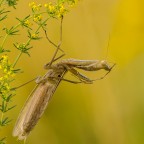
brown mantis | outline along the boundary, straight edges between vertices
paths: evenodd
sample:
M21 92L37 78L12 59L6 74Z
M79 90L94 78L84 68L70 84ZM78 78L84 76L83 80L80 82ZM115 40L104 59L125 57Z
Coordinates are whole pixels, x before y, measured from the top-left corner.
M103 77L99 78L100 79L104 78L111 70L114 66L115 65L114 63L111 67L105 60L86 60L70 59L60 60L62 61L55 63L57 64L53 64L51 63L62 57L56 58L55 57L57 53L60 48L61 42L57 47L55 54L51 62L45 65L44 68L48 70L48 72L42 77L37 79L36 81L37 85L35 89L33 90L25 104L19 116L13 131L13 136L17 136L19 140L25 140L38 121L41 117L45 110L49 102L49 101L55 92L58 86L62 80L74 83L84 83L89 84L98 79L93 80L90 79L79 72L78 73L77 69L81 69L85 71L97 71L103 69L107 71L107 72ZM71 73L79 79L79 81L73 81L65 79L64 76L67 72Z
M15 127L13 132L13 136L18 136L18 139L22 140L26 138L30 132L37 123L46 108L49 101L53 95L62 79L63 80L68 81L74 83L91 83L95 80L91 80L87 77L78 72L75 68L82 69L88 71L97 71L103 69L107 71L108 71L105 76L101 77L100 79L104 78L111 70L114 66L109 66L107 62L103 60L102 61L96 60L83 60L71 59L67 59L61 61L56 64L54 64L49 67L49 65L45 65L46 70L48 67L48 72L41 78L37 79L36 83L38 84L37 88L33 91L31 95L25 104L25 105L22 110ZM76 82L64 79L64 75L69 71L70 72L77 77L80 81L81 82Z

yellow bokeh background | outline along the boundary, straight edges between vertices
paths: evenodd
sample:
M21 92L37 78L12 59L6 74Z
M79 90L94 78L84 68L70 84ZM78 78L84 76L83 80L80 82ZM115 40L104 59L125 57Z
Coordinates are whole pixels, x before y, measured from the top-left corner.
M75 85L67 82L62 82L58 88L43 116L28 138L27 140L27 144L107 144L144 144L144 90L143 86L144 82L144 68L143 64L144 58L144 0L81 0L76 7L75 7L65 16L63 26L63 40L62 47L66 54L65 58L90 59L107 59L110 63L115 63L117 64L111 72L105 79L98 81L90 85L80 84ZM55 49L48 43L43 34L43 40L32 42L34 48L30 51L31 57L24 55L22 56L20 61L17 65L17 68L22 68L24 72L17 77L16 85L19 85L37 76L42 75L47 71L43 70L43 65L50 60ZM29 94L35 85L35 83L33 82L19 89L17 94L13 99L12 103L18 106L8 113L8 116L13 119L12 124L3 129L0 133L1 136L7 136L8 144L18 144L23 142L18 141L12 137L12 130L20 110ZM7 23L3 23L9 27L17 23L14 17L22 18L26 16L30 13L30 8L27 6L30 1L26 0L24 1L20 0L16 10L12 10ZM49 35L53 41L58 42L59 34L59 21L49 21L48 28ZM18 53L12 46L12 42L15 41L15 37L8 39L7 47L10 47L14 52L11 56L12 62ZM103 74L103 72L98 74L95 72L84 72L84 74L93 79ZM27 38L24 32L22 35L16 37L18 41L25 42ZM76 80L69 73L66 78ZM48 1L37 0L36 3L44 3ZM109 42L109 47L107 47Z

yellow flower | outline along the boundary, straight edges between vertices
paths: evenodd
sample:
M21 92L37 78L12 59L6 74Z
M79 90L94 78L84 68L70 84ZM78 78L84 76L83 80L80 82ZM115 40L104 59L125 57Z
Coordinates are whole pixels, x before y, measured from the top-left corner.
M7 92L8 91L10 90L10 86L8 84L6 87Z
M44 7L48 8L48 5L50 4L44 4Z
M7 62L8 58L8 56L7 55L3 55L2 58L2 63Z
M63 5L62 4L59 10L60 13L64 13L65 9Z
M48 4L44 4L44 7L46 7L50 13L54 13L56 10L55 4L54 6L50 1Z
M41 9L37 6L35 5L31 8L35 11L39 11Z
M42 15L34 15L33 21L34 20L36 22L38 22L42 20Z
M35 2L31 2L30 4L29 2L29 7L32 7L37 4Z
M5 67L4 72L5 73L7 73L7 69Z
M34 39L38 38L38 34L34 34L36 33L32 34L32 36L30 36Z
M1 81L5 78L2 77L0 77L0 81Z
M36 6L41 7L42 7L42 4L39 4Z
M52 5L49 5L48 8L50 12L53 12L55 9L56 8Z
M60 18L61 18L65 15L67 11L63 4L59 4L61 5L58 5L57 17Z
M7 74L8 75L10 76L12 73L12 71L8 71Z
M27 20L23 23L28 27L29 27L33 24L28 20Z
M32 3L29 3L29 5L32 9L34 11L39 11L41 6L43 5L39 4L38 5L34 2L30 2Z
M2 57L3 59L7 59L9 57L7 55L3 55Z

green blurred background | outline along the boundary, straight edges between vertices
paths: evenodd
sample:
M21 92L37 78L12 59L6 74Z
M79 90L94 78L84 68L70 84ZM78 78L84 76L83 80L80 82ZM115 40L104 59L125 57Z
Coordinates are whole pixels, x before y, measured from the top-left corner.
M27 143L30 144L110 144L144 144L144 90L143 86L144 82L144 17L144 0L81 0L73 10L65 16L63 27L63 42L62 47L66 54L65 58L90 59L104 59L107 57L108 61L118 64L116 66L106 78L91 85L80 84L76 85L62 81L43 116L28 138ZM34 47L31 51L31 57L23 55L17 67L23 69L24 73L18 76L16 85L19 85L37 76L44 74L43 65L51 59L54 49L44 37L41 41L33 42ZM18 90L17 96L13 98L13 103L18 105L17 107L7 114L14 119L11 125L10 125L2 131L2 135L7 135L8 144L18 144L23 142L18 141L11 135L14 124L21 108L29 94L35 85L35 83L32 83ZM30 8L28 6L29 0L20 0L16 10L11 13L10 19L11 19L7 25L10 26L18 23L14 20L14 17L22 18L30 13ZM50 21L48 27L50 37L54 41L58 41L59 31L59 23L56 21ZM94 72L84 72L88 77L93 78L99 77L99 75L103 75L103 72L98 74ZM25 42L27 38L25 34L17 37L17 41ZM14 39L10 37L8 47L10 47ZM19 52L16 51L12 56L12 61ZM46 1L37 0L36 3L45 3ZM70 79L74 79L70 74L65 77ZM108 40L109 42L108 55L107 52Z

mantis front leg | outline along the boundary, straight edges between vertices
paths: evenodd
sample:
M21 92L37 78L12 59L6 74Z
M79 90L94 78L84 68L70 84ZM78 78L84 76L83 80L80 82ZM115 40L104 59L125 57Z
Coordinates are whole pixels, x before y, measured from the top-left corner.
M72 67L68 65L65 65L65 66L68 72L69 71L70 72L80 80L81 81L77 83L82 83L91 84L92 82L92 80L91 80L87 77L82 74Z
M69 59L65 59L67 60L62 60L60 63L60 64L65 66L65 68L75 76L83 83L89 84L93 83L93 81L99 80L103 79L107 74L108 76L108 74L115 65L114 63L113 66L111 66L104 60L85 60ZM92 80L82 74L75 69L75 68L82 69L86 71L97 71L103 69L107 71L108 71L105 75L99 78Z

